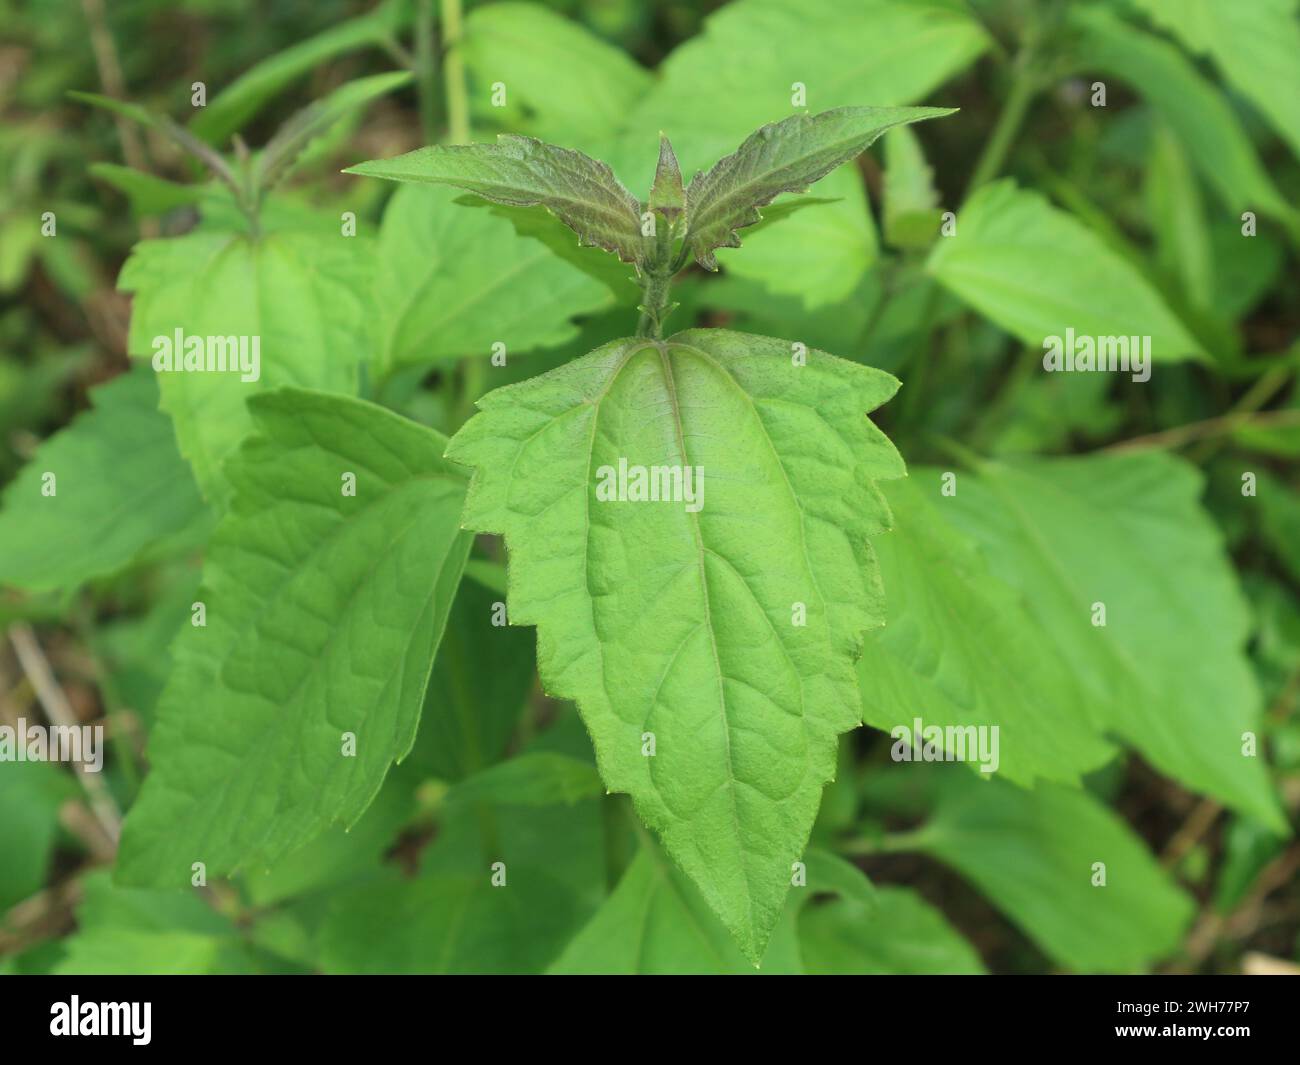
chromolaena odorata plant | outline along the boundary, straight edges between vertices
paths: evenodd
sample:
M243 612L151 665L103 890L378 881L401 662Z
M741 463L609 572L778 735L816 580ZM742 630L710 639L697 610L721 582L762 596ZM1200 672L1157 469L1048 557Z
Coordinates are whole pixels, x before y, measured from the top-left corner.
M882 592L868 539L890 527L890 514L874 482L904 475L903 461L866 414L890 398L899 382L883 372L781 339L706 328L665 335L674 276L694 263L716 270L715 249L740 246L738 231L761 221L760 210L782 193L799 192L863 151L888 128L950 113L945 109L852 107L790 118L758 129L734 152L686 184L666 138L648 198L640 203L606 165L581 153L520 136L501 136L496 143L430 147L349 171L404 182L449 185L510 208L543 207L578 234L580 244L601 248L634 266L643 291L636 331L552 372L489 393L451 443L446 458L474 469L462 524L472 530L503 535L508 549L510 621L538 627L540 675L549 695L574 700L593 739L601 774L610 791L625 793L755 962L762 957L835 764L837 736L861 723L853 661L864 632L881 623Z

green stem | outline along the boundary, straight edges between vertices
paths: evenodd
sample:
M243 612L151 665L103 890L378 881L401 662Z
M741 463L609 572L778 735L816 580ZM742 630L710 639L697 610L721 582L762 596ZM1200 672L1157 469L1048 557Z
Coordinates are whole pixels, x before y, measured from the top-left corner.
M1234 429L1239 422L1248 420L1249 416L1257 412L1285 386L1291 381L1293 370L1289 367L1278 367L1262 375L1231 408L1223 418ZM1224 443L1221 435L1202 441L1198 447L1189 452L1188 457L1191 461L1203 463Z
M999 173L1027 115L1029 107L1040 88L1039 74L1034 68L1038 58L1041 27L1035 24L1028 29L1024 42L1013 62L1013 80L1011 89L1002 106L993 130L976 164L966 191L966 197L993 178Z
M964 197L968 201L972 193L999 173L1027 115L1029 107L1042 84L1035 69L1042 30L1036 23L1026 33L1024 43L1014 59L1012 87L1004 101L992 132L976 164ZM929 325L941 306L941 291L936 283L926 301L924 312L925 327L919 335L913 358L914 367L909 390L903 394L901 416L905 422L910 422L922 409L926 379L931 368L930 348L933 331Z
M432 143L436 140L438 115L437 59L434 47L434 23L433 0L419 0L416 12L413 69L416 76L416 85L421 123L426 142Z
M933 833L927 825L914 830L877 836L848 839L841 842L838 849L845 855L856 856L898 853L921 850L933 837Z
M470 137L469 104L464 63L461 48L463 33L463 20L461 0L441 0L441 11L445 93L448 115L448 141L453 144L469 143Z
M643 300L640 306L641 313L637 329L637 336L658 339L662 337L663 323L672 308L669 301L672 279L672 273L648 273L644 275Z
M486 382L486 358L480 355L468 358L462 363L459 393L454 414L456 426L462 425L474 414L476 401L487 391Z

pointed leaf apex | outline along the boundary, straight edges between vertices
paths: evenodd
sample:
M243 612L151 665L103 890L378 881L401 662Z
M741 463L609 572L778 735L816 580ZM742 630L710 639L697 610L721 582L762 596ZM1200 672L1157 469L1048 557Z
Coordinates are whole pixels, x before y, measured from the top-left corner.
M659 213L671 223L681 214L685 204L685 194L680 167L668 137L661 130L659 158L649 200L649 209Z

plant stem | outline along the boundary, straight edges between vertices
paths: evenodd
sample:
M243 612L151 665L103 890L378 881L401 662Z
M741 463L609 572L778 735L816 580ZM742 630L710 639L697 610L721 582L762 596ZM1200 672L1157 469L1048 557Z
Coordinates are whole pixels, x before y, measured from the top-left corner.
M436 141L438 113L437 78L437 58L434 46L434 25L433 0L419 0L415 16L413 70L415 75L421 125L426 141L430 143Z
M1108 453L1154 448L1175 448L1199 440L1207 441L1207 446L1187 457L1194 461L1204 461L1212 451L1208 441L1214 440L1214 449L1219 445L1219 438L1247 425L1258 427L1275 427L1300 425L1300 410L1284 409L1260 413L1253 410L1240 409L1240 404L1226 414L1114 443L1100 449Z
M904 832L884 834L880 836L852 838L842 841L838 848L841 853L852 856L860 856L913 851L921 849L932 836L928 825L916 829Z
M1027 31L1024 43L1013 61L1013 81L1011 89L1003 103L993 130L976 164L966 191L966 197L999 173L1040 86L1039 75L1033 68L1038 58L1040 27L1034 25Z
M463 21L461 0L441 0L441 13L445 92L448 115L448 142L454 144L468 143L470 139L469 105L463 57L460 50L463 33Z
M1016 63L1017 71L1011 91L1006 99L993 131L978 160L967 189L967 196L998 174L1026 116L1029 106L1037 92L1037 82L1024 71L1022 61Z
M643 290L643 301L640 307L641 313L637 329L637 337L662 338L663 322L672 309L669 303L669 295L673 276L671 272L646 272Z
M454 413L456 426L462 425L474 414L476 401L486 392L486 371L485 356L477 355L465 359L461 366L460 389Z

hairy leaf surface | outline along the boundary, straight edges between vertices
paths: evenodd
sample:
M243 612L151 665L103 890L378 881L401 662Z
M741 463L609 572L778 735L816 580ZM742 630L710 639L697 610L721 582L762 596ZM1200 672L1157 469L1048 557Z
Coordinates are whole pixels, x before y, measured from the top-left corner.
M863 631L879 623L882 604L868 537L887 528L890 514L873 481L903 475L901 458L865 415L892 395L898 383L886 374L815 351L795 366L790 344L768 338L711 330L683 332L667 341L620 339L541 377L491 393L449 447L448 458L476 467L464 518L468 527L505 534L510 556L510 620L539 626L539 671L549 694L576 700L593 739L602 776L610 790L630 792L640 813L755 962L774 926L826 782L834 774L837 735L860 722L852 663ZM702 506L688 511L688 502L609 501L596 492L622 460L630 466L703 468ZM642 754L651 733L656 753Z
M577 233L581 242L615 252L624 262L639 262L643 254L638 202L619 182L608 166L581 153L551 145L532 138L502 134L495 144L443 145L422 148L390 160L369 161L350 168L346 172L399 181L450 186L463 189L497 203L525 207L539 204L552 212Z
M861 153L889 128L952 113L952 108L912 108L844 107L814 115L800 114L763 126L747 138L738 149L692 180L686 192L687 229L686 242L692 256L708 269L716 270L715 248L741 246L737 230L757 223L761 217L757 209L784 192L802 192L836 167Z

